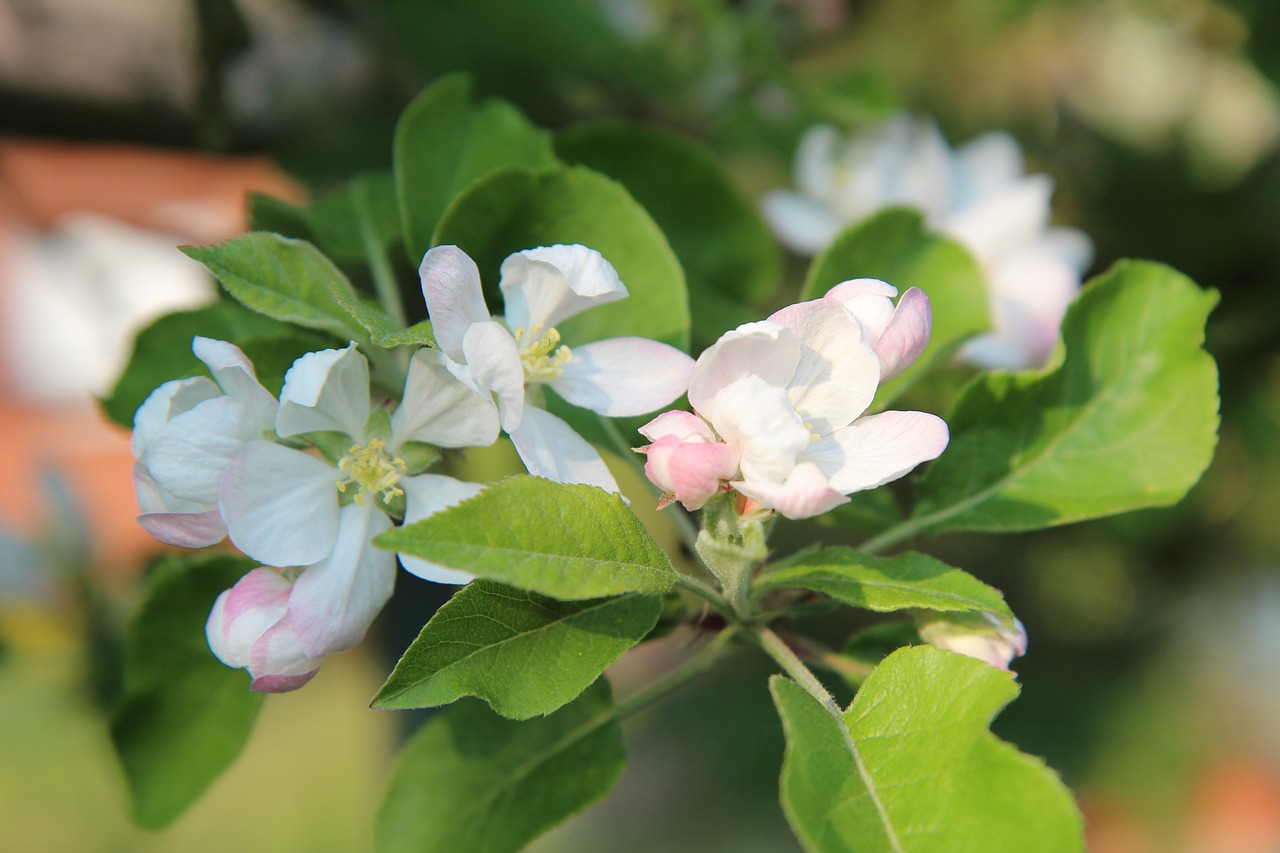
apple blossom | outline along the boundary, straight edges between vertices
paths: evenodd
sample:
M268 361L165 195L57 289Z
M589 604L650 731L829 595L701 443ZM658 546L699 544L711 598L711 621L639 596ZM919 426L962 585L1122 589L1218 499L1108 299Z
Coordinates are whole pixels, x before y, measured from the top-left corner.
M1008 670L1012 660L1027 653L1028 637L1022 624L1016 617L1009 623L992 613L966 614L942 614L921 612L917 614L917 625L921 638L932 645L974 658L1001 669Z
M628 294L615 269L599 252L581 245L554 245L517 252L503 260L500 283L506 310L500 321L490 316L483 297L478 269L472 259L456 246L445 245L427 251L420 268L422 287L436 340L451 370L497 401L502 429L507 432L531 474L560 482L591 484L616 492L619 488L597 452L566 423L537 405L541 385L547 385L568 402L608 417L638 416L668 405L684 392L694 363L689 357L670 345L639 337L618 337L569 347L563 343L556 325L591 307L624 298Z
M876 127L844 139L832 126L813 127L801 141L795 167L798 191L774 191L763 198L763 212L781 241L795 251L810 255L819 253L847 226L883 208L900 204L919 209L930 227L960 243L972 253L987 278L992 331L971 340L959 356L981 367L1019 369L1043 364L1054 347L1064 311L1079 290L1081 275L1092 259L1090 240L1079 230L1048 226L1053 180L1046 174L1025 174L1021 149L1007 133L989 132L952 151L933 123L901 114Z
M411 473L398 453L406 442L424 442L445 448L491 444L498 434L498 417L489 403L450 374L439 351L420 349L411 360L402 401L389 420L370 403L368 362L352 345L344 349L310 353L297 360L286 375L275 428L281 439L317 432L337 432L350 442L348 451L336 464L282 444L261 440L249 442L229 461L222 481L220 508L233 543L249 556L271 567L302 567L288 595L288 614L301 651L312 660L357 644L393 590L396 556L371 545L372 538L390 528L403 500L404 522L411 523L475 495L482 487L439 475ZM404 555L405 569L426 579L446 583L466 583L470 575Z
M251 689L262 692L286 692L303 686L314 676L320 665L320 660L308 657L302 649L288 606L294 579L289 574L273 568L261 567L248 573L230 589L222 592L216 600L206 624L206 638L216 657L228 666L247 669L252 677Z
M199 377L166 382L154 391L136 412L131 443L135 461L133 475L139 510L138 523L159 541L185 547L204 547L221 541L228 533L217 508L221 478L230 458L249 441L274 434L277 399L258 383L253 366L238 348L226 342L196 336L191 347L215 378Z
M880 377L881 365L863 324L847 304L860 286L877 299L888 297L866 282L841 294L848 299L824 298L786 307L765 321L746 324L724 335L698 358L689 384L689 400L701 425L686 413L666 413L640 429L654 443L640 450L650 456L645 471L653 482L689 509L697 509L719 490L728 487L791 519L816 516L848 501L848 495L899 478L920 463L937 457L949 441L945 423L930 413L892 411L866 416ZM898 330L893 315L870 337L891 340L887 352L913 357L925 344L913 337L928 331L928 302L911 299ZM891 344L899 334L903 344Z

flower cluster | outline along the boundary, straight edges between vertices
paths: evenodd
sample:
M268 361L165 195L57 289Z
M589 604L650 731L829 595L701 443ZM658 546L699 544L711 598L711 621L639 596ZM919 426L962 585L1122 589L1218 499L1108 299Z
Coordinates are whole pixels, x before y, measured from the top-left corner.
M398 523L412 523L476 495L483 487L424 470L435 455L414 450L489 445L505 429L532 473L561 482L588 483L618 491L599 454L564 422L534 405L539 385L547 383L568 401L607 416L637 415L666 406L686 390L693 361L666 344L632 337L598 341L569 350L555 326L588 307L627 296L614 268L597 252L582 246L550 246L516 253L503 264L501 286L507 305L505 325L487 315L474 262L454 246L429 251L422 264L423 290L440 349L420 349L412 355L398 406L373 406L368 362L355 345L305 354L291 365L278 400L258 382L253 366L239 349L226 342L196 337L192 349L213 376L171 381L155 390L136 413L133 439L140 524L161 542L199 548L227 539L261 565L218 598L206 626L210 647L225 664L250 670L253 689L270 692L297 689L314 675L324 657L357 644L394 590L396 559L418 577L442 583L467 583L470 574L374 547L373 538Z
M894 305L895 288L881 281L862 279L842 283L821 299L789 306L761 322L749 323L725 334L697 359L687 394L694 412L666 412L639 430L653 443L639 450L647 455L645 473L667 496L693 511L728 488L791 519L817 516L849 500L848 494L882 485L939 456L949 440L944 421L928 413L888 411L866 416L880 380L904 370L924 350L931 328L931 311L926 295L913 287Z
M967 343L960 356L980 367L1019 369L1042 364L1052 350L1065 309L1079 290L1081 275L1092 259L1091 241L1078 230L1048 226L1053 180L1046 174L1026 174L1018 142L1004 132L987 133L952 151L934 123L899 114L881 125L846 139L830 126L813 127L802 139L794 168L799 191L774 191L762 200L766 217L783 243L802 254L816 254L831 243L844 227L888 206L901 205L920 209L930 227L967 247L984 271L988 281L992 331Z

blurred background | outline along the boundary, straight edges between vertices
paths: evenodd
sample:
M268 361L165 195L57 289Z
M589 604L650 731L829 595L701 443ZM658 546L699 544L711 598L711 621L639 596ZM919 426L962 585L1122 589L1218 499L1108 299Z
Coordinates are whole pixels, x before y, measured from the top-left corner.
M1092 851L1280 851L1280 306L1280 5L1271 0L494 0L0 0L0 431L0 848L27 851L364 850L395 745L423 716L370 711L364 706L443 593L402 573L396 598L364 646L333 659L305 691L271 698L240 761L170 830L152 835L130 827L125 790L104 727L118 690L122 626L138 599L140 574L159 549L134 523L128 436L101 419L93 398L109 391L137 329L162 313L211 301L215 283L173 246L221 240L245 228L244 195L257 191L301 203L357 173L389 169L395 117L416 92L445 71L469 70L480 94L505 97L550 130L609 115L659 124L709 145L747 196L791 184L791 162L800 133L819 120L853 130L903 108L935 117L953 145L996 127L1017 135L1033 169L1055 176L1054 221L1080 227L1096 242L1095 273L1122 256L1158 259L1222 293L1207 342L1221 369L1223 418L1217 458L1199 486L1177 507L1021 536L945 536L926 547L1002 589L1031 634L1029 654L1017 663L1023 695L996 720L994 731L1055 767L1079 795ZM769 663L742 657L628 723L629 768L608 800L533 845L537 851L796 850L775 797L783 740L764 682ZM765 302L726 310L723 329L792 300L806 266L788 258L785 286ZM623 693L669 652L660 644L628 657L614 676ZM840 531L814 524L788 527L777 546L839 541ZM837 638L857 625L818 626Z

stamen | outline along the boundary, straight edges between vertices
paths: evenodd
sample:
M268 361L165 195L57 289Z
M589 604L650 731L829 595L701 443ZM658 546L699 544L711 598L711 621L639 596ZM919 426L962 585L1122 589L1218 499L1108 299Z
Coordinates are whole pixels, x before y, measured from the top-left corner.
M519 348L519 352L524 370L526 383L548 382L557 378L563 373L563 367L573 359L571 348L560 344L561 336L554 327L541 334L543 326L537 325L528 331L528 336L533 342ZM524 329L516 329L515 336L518 342L525 339Z
M339 460L338 468L346 476L336 484L339 492L345 494L348 484L354 484L360 488L354 499L355 503L361 506L365 505L366 496L369 492L380 494L384 504L390 504L393 499L405 493L396 485L406 469L406 464L401 458L391 458L385 451L385 443L378 439L371 439L366 446L353 445L346 456Z

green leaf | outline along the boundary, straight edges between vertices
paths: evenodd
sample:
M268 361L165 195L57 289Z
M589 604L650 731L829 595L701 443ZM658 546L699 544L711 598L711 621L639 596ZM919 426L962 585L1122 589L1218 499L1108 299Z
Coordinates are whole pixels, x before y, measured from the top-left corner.
M313 203L307 212L307 218L315 237L313 241L323 253L339 262L364 262L370 258L361 229L368 226L371 239L380 248L384 248L400 236L402 227L394 178L390 173L372 173L356 177L338 189Z
M375 850L379 853L439 853L516 851L543 832L602 798L616 781L627 759L608 684L602 678L579 698L548 717L520 722L501 719L478 702L466 701L453 705L425 725L401 751L375 825Z
M624 652L643 639L654 626L663 609L661 598L631 594L611 598L563 602L489 581L478 580L465 587L437 611L405 653L373 701L373 707L394 709L429 707L447 704L467 695L485 699L496 713L513 720L549 714L575 698Z
M344 340L368 341L378 346L425 345L433 342L429 323L423 322L407 329L400 327L389 316L358 293L342 271L313 244L265 232L252 232L213 246L182 248L185 253L206 265L219 279L229 293L247 307L278 320L328 332Z
M257 564L247 559L222 555L197 559L166 558L152 574L146 599L129 627L125 656L125 694L111 721L111 737L131 789L134 820L143 827L156 830L168 824L189 807L236 758L249 735L263 697L250 691L246 673L224 666L210 651L205 636L205 623L216 597Z
M132 428L134 413L152 391L166 381L202 374L206 369L192 352L192 338L203 336L231 342L244 349L253 361L259 381L275 394L281 388L284 372L297 356L333 345L331 339L310 334L249 310L232 300L223 300L204 308L165 315L141 331L135 340L131 358L110 394L101 401L102 409L112 421L127 428Z
M374 541L378 546L566 601L612 596L628 592L660 596L673 586L676 576L668 558L620 496L592 486L558 484L536 477L516 476L486 487L478 496L421 521L382 533Z
M275 319L326 332L343 339L353 337L364 338L364 331L335 296L335 287L349 291L350 286L342 272L312 244L265 232L252 232L216 245L182 247L184 252L210 269L230 294L247 307Z
M495 99L472 103L469 81L464 74L447 75L416 97L400 117L396 130L394 146L395 177L406 245L411 263L416 265L433 243L432 236L449 203L476 180L506 166L550 167L556 163L548 133L531 125L517 109L505 101Z
M987 728L994 715L1017 695L1018 686L1008 673L967 657L926 646L915 646L895 651L867 678L847 712L835 714L793 682L776 675L770 685L788 743L781 778L781 802L792 828L806 849L815 853L885 851L921 853L997 853L1034 850L1043 853L1083 850L1082 825L1068 791L1041 760L1026 755L991 735Z
M1062 330L1065 351L1059 364L1043 372L985 374L965 390L949 417L951 444L919 483L919 499L911 525L914 529L1016 531L1061 524L1137 509L1176 503L1199 478L1213 456L1218 423L1217 366L1202 348L1204 324L1218 298L1169 268L1148 262L1122 262L1090 285L1069 310Z
M620 301L592 308L557 326L569 346L605 338L634 335L656 339L685 349L688 344L690 322L684 273L661 230L621 184L588 169L574 166L536 173L522 169L507 169L477 183L455 201L442 218L433 243L458 245L477 262L492 302L501 261L515 251L559 243L579 243L599 251L617 270L630 295Z
M781 257L776 243L754 205L733 185L713 153L690 140L659 128L634 122L604 121L571 128L556 135L556 152L567 162L590 167L622 183L660 226L688 275L691 290L705 287L738 301L761 300L775 293L781 282Z
M885 383L877 396L881 400L889 399L908 383L903 382L938 360L949 357L963 341L989 328L986 280L969 254L959 244L927 231L920 213L902 207L877 214L847 228L811 265L803 290L804 299L818 298L839 283L856 278L879 278L898 288L900 293L913 286L921 288L931 300L933 319L932 333L928 346L915 365L902 376Z
M1012 619L1012 615L1000 592L965 572L947 565L928 555L910 552L888 557L879 557L861 553L851 548L833 547L814 552L780 570L760 577L755 586L756 595L772 589L792 587L820 592L850 606L883 612L917 608L950 612L985 611Z

